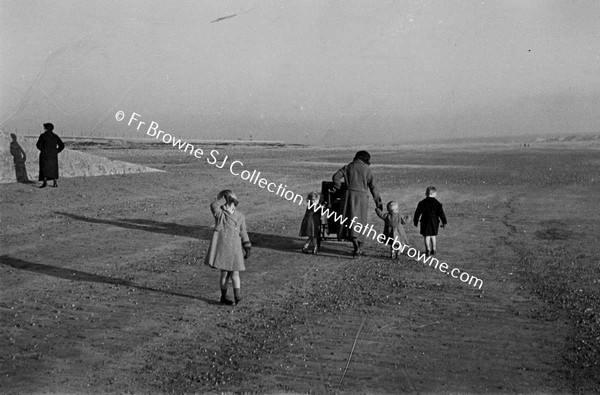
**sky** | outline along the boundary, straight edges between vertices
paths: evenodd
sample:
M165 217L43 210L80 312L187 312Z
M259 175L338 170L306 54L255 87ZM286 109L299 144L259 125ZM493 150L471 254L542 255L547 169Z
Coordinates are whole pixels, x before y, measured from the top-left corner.
M115 119L115 112L138 113L143 121L158 123L160 129L187 139L272 140L320 145L405 143L414 141L474 137L600 133L600 0L520 0L468 1L464 0L276 1L64 1L0 0L0 125L3 131L37 135L46 121L54 123L59 136L145 137L145 133Z

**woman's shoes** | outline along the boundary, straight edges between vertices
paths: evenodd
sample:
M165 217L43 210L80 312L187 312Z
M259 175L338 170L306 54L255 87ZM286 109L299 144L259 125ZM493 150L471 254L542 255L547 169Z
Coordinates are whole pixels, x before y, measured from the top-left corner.
M316 246L314 246L312 250L312 254L317 254L318 250L318 247Z

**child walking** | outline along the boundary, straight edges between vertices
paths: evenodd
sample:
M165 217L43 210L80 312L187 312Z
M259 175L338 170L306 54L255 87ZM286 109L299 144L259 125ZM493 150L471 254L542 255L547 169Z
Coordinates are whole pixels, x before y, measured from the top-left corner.
M420 228L420 234L423 235L426 249L426 256L434 255L436 251L436 238L441 219L441 227L443 228L447 223L446 217L443 210L442 205L436 198L436 188L433 186L429 186L426 190L426 198L419 202L414 215L414 227L418 226L419 218L421 223Z
M404 245L409 245L408 240L402 225L406 224L409 220L409 215L401 215L399 212L399 204L395 201L391 201L387 203L387 212L385 212L379 208L374 209L379 217L384 220L384 231L383 233L387 240L389 237L393 238L398 237L398 240ZM399 250L394 250L393 245L390 245L390 256L392 259L399 258Z
M215 220L215 226L210 246L204 263L213 268L221 269L220 283L221 295L220 302L228 305L239 304L241 300L241 286L239 272L245 270L244 260L250 257L251 243L247 234L245 218L243 214L236 210L239 203L234 193L230 190L222 190L217 196L216 200L211 203L210 207ZM233 285L234 301L227 298L228 283L231 279Z
M313 252L311 253L316 254L320 248L320 244L321 240L320 235L321 211L319 210L315 212L314 208L310 207L316 207L319 203L321 199L320 193L316 192L310 192L307 197L307 208L301 224L299 235L308 238L302 249L304 253ZM312 250L309 249L312 244Z

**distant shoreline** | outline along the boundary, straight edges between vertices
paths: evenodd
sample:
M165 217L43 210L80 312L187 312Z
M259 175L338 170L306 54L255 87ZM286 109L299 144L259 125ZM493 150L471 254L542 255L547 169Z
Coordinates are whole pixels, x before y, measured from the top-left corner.
M538 136L483 137L448 139L428 142L367 144L329 145L314 145L265 140L235 140L201 139L187 140L193 144L217 146L266 147L271 148L287 148L338 149L342 150L359 148L366 149L428 149L451 148L457 149L473 147L502 148L516 148L528 149L561 147L600 149L600 135L580 134L582 135L571 134L559 136ZM119 148L134 148L138 146L143 146L155 148L163 147L162 142L155 139L118 137L80 136L61 136L64 141L80 148L104 147ZM37 135L24 135L23 138L38 139Z

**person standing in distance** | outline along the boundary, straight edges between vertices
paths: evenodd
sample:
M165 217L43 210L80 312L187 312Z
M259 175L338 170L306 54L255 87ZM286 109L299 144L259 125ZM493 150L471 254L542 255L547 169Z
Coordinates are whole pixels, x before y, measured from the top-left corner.
M35 146L40 150L39 161L39 180L44 183L39 187L44 189L47 185L47 180L53 180L53 187L57 187L57 179L59 178L58 155L65 147L60 137L53 132L54 128L53 123L43 123L44 133L41 134Z

